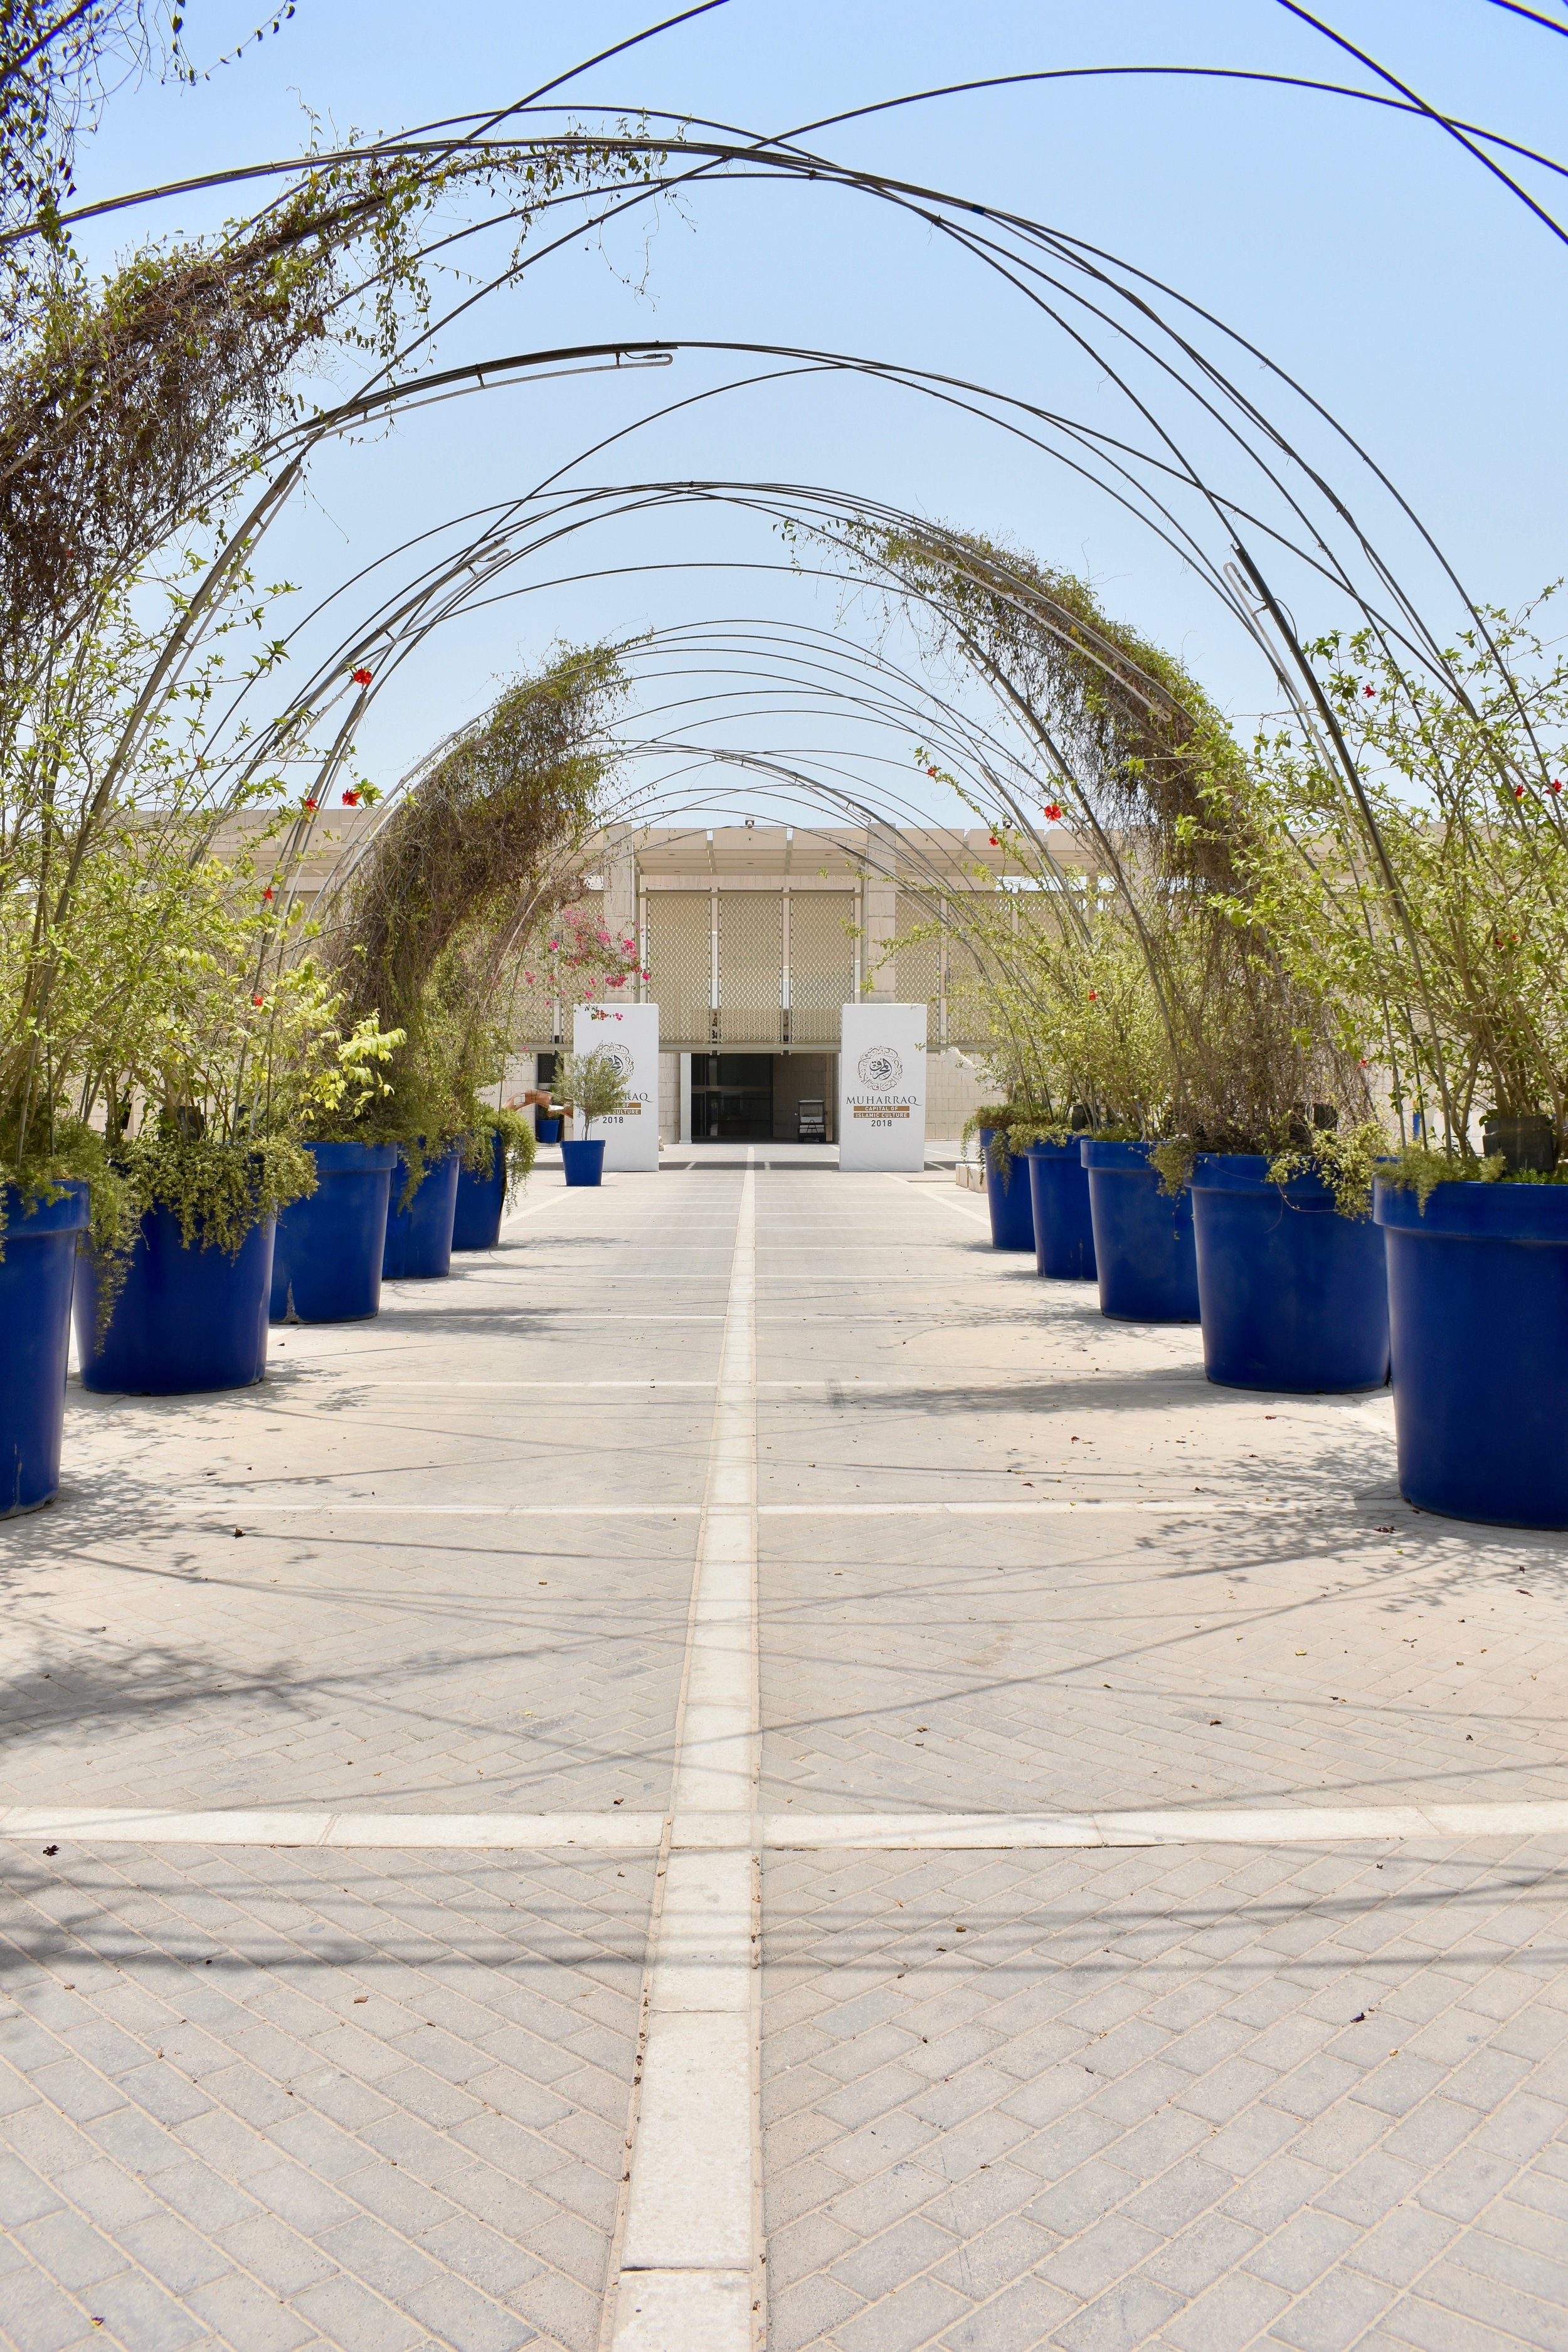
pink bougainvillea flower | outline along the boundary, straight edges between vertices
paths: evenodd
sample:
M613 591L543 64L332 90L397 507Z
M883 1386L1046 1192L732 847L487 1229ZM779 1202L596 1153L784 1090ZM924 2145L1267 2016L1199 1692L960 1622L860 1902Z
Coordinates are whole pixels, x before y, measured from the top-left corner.
M548 943L552 951L558 950L560 942L556 940L552 940Z
M342 804L346 807L353 807L359 805L360 794L356 789L346 789L342 794Z
M531 972L525 972L524 976L525 983L531 985L534 984L535 975Z
M1062 814L1060 804L1053 802L1046 804L1043 813L1048 822L1055 823L1060 821Z
M361 666L355 668L352 674L353 681L363 687L370 684L373 679L373 673L368 667Z
M623 986L626 976L622 974L610 975L608 984L613 987Z

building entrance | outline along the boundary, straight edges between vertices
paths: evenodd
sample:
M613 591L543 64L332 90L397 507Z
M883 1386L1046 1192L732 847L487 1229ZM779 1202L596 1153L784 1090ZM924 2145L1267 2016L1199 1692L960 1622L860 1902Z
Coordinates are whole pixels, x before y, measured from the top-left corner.
M773 1134L773 1057L770 1055L693 1055L691 1058L691 1139L772 1140Z
M837 1056L824 1054L692 1054L689 1058L689 1118L683 1124L683 1140L718 1140L831 1142L834 1139Z

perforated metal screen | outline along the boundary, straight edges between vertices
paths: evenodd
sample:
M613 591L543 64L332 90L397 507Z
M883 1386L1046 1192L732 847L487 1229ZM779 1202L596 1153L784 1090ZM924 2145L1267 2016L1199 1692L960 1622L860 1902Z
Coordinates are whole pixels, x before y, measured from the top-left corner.
M784 911L782 893L772 891L721 891L718 898L719 941L719 1035L723 1045L776 1049L782 1042Z
M934 1049L942 1045L942 953L941 940L933 938L909 942L904 935L929 920L929 908L919 900L900 891L896 903L896 932L900 942L894 963L894 986L898 1001L910 1004L923 998L928 1004L927 1045Z
M857 902L852 891L792 892L790 909L790 1041L793 1046L818 1045L837 1049L839 1045L842 1007L855 996L855 944L852 933Z
M712 999L711 900L709 892L650 890L647 898L647 951L651 980L647 992L660 1009L660 1045L667 1050L707 1050L713 1045Z

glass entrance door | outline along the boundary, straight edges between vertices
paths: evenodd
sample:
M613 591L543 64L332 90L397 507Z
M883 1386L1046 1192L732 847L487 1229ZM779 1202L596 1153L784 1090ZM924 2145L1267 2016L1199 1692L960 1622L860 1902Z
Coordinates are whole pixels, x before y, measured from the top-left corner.
M771 1140L773 1134L773 1056L769 1055L693 1055L691 1060L691 1139Z

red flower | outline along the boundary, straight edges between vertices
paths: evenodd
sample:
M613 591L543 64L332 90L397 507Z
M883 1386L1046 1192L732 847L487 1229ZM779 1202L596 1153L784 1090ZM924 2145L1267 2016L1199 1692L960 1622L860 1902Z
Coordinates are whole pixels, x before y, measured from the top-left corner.
M999 845L999 837L993 833L990 836L990 841L992 845Z
M342 794L342 806L353 807L359 805L360 794L357 789L346 789Z
M369 668L362 666L355 668L352 673L353 681L363 687L368 686L373 680L373 673Z
M1098 992L1091 989L1089 992L1089 1001L1093 1002L1097 1001Z
M1375 698L1375 688L1369 685L1363 688L1363 694L1368 698Z
M1062 811L1059 803L1053 802L1046 804L1043 813L1048 822L1055 823L1061 821Z
M626 975L610 975L608 984L612 986L619 986L624 984Z
M1551 782L1550 789L1553 794L1560 794L1563 787L1562 779L1553 778Z
M313 812L319 807L319 801L314 797L307 797L303 803L304 809L309 812Z
M264 889L263 896L264 902L271 902L275 895L273 887L269 886Z
M930 777L934 778L938 777L939 772L935 765L928 766L927 772Z
M264 996L259 993L255 993L252 1000L254 1006L261 1008L264 1004Z
M1513 789L1513 794L1516 800L1522 800L1524 793L1524 787L1517 783Z

